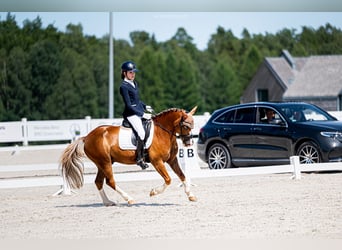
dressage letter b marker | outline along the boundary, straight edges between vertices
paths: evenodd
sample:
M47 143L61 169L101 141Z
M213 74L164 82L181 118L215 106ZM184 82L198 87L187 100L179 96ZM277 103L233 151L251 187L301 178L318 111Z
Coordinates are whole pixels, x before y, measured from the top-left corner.
M179 157L182 158L184 157L184 150L183 149L179 149Z
M194 150L191 148L189 148L185 151L187 151L187 155L186 153L187 158L191 158L195 156L194 154ZM185 157L184 150L185 149L179 149L179 157L181 158Z

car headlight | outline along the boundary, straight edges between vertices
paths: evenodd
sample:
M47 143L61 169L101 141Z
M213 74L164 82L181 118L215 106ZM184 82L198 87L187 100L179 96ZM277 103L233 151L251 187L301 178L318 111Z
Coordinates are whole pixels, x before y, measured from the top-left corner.
M323 136L339 140L341 143L342 141L342 132L337 132L337 131L335 132L321 132L320 134Z

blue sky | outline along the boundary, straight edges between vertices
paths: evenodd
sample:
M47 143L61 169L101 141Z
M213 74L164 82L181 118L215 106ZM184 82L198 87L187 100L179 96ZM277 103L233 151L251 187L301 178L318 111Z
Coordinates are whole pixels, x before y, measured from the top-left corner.
M315 29L327 23L342 29L342 12L113 12L113 35L115 39L122 39L129 40L129 33L133 31L144 31L155 35L156 41L161 42L170 39L176 32L179 27L183 27L192 38L198 49L205 49L212 34L216 33L217 27L221 26L226 30L230 29L239 38L244 27L252 34L261 34L270 33L274 34L283 28L296 29L299 33L304 25ZM65 27L70 23L82 25L84 34L100 37L109 33L109 12L12 12L20 27L25 19L33 20L39 15L45 28L48 24L52 24L61 31L65 31ZM0 12L1 21L5 19L7 14L6 12Z

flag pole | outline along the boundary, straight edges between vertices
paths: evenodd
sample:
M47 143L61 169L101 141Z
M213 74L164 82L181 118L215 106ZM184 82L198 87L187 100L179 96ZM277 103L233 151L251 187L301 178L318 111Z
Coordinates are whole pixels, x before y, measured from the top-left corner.
M114 88L113 69L113 14L111 11L109 14L109 58L109 118L114 118Z

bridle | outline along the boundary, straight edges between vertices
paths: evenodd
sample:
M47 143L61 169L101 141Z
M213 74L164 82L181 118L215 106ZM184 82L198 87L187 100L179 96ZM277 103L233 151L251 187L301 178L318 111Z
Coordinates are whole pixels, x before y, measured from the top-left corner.
M176 126L172 131L166 128L161 124L157 122L155 122L155 124L165 131L170 134L171 138L174 136L174 137L178 137L179 136L183 143L183 144L188 145L188 146L193 144L192 137L192 133L187 134L183 134L183 130L186 129L186 130L190 129L190 131L193 127L193 124L182 119L178 125L180 129L180 133L178 136L175 132Z

